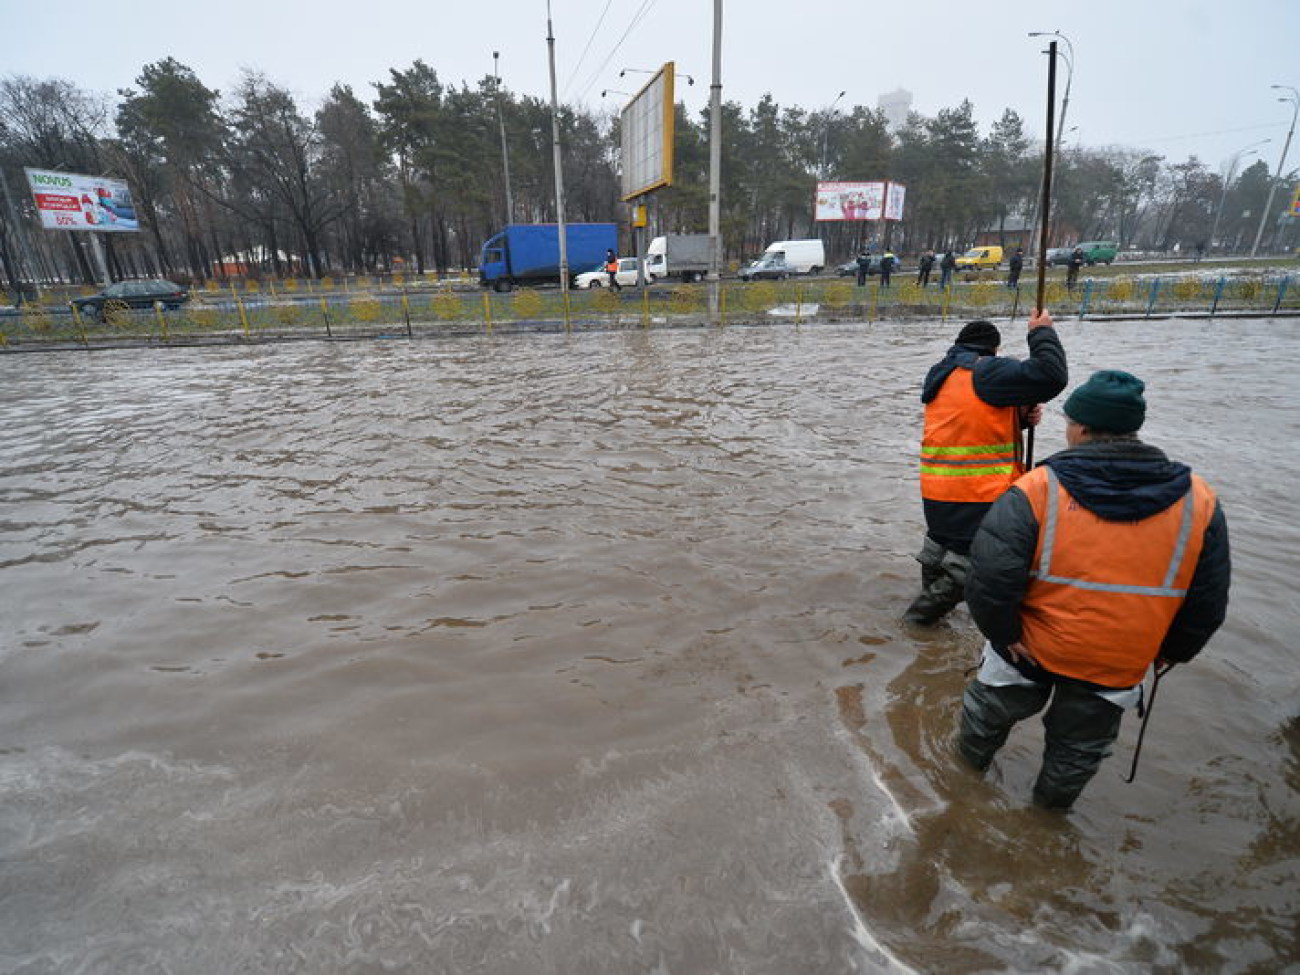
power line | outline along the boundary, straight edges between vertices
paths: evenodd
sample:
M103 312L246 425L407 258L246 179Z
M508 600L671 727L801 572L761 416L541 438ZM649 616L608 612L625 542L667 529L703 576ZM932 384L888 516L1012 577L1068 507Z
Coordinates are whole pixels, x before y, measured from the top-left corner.
M597 83L602 73L626 41L631 33L648 14L656 0L642 0L641 6L632 17L627 27L604 59L593 72L590 78L579 94L579 99L583 98Z
M1187 134L1153 138L1143 138L1141 141L1143 145L1150 144L1159 144L1215 136L1259 131L1276 128L1278 123L1266 123L1249 126Z
M573 79L577 74L586 58L614 1L615 0L606 0L605 6L591 32L574 68L569 80L565 86L565 94L569 87L573 83Z

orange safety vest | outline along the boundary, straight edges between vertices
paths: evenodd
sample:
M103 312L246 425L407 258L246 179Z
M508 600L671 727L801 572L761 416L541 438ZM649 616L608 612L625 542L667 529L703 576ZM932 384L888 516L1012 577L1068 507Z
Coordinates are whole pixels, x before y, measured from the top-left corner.
M620 269L617 259L608 261L605 268L608 273L615 273Z
M1020 412L1017 406L1002 407L989 405L974 392L973 369L958 366L944 381L935 399L926 405L924 429L920 455L921 496L926 500L952 502L991 502L997 500L1024 470L1020 460Z
M1183 499L1157 514L1137 521L1108 521L1083 507L1062 487L1051 468L1043 465L1020 479L1015 486L1026 494L1040 526L1030 581L1020 609L1023 643L1044 668L1054 673L1111 688L1132 687L1143 680L1183 602L1200 557L1206 530L1216 508L1216 494L1199 476L1192 474L1192 486Z

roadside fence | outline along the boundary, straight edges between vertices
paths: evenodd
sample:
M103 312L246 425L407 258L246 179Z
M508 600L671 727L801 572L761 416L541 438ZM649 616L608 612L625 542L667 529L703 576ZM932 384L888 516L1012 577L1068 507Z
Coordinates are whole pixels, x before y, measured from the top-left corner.
M1031 275L1013 290L993 279L959 281L944 289L899 280L884 289L876 278L860 288L849 279L810 278L754 282L724 281L719 288L716 310L709 310L709 285L653 285L645 289L570 291L548 288L499 293L480 290L471 282L416 288L386 282L361 288L355 280L340 288L329 281L264 283L253 287L206 286L192 290L191 299L177 310L106 308L103 317L86 315L46 297L0 317L0 350L9 352L62 346L87 348L147 344L207 344L305 339L404 338L497 331L552 331L752 324L790 319L796 322L987 319L1020 320L1031 314L1035 293ZM1300 313L1300 283L1292 273L1271 274L1124 276L1080 280L1072 291L1057 279L1046 286L1046 305L1057 320L1291 315Z

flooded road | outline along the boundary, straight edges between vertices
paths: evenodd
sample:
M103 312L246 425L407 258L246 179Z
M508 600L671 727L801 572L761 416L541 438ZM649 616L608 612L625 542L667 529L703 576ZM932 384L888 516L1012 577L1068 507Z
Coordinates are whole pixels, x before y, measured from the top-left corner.
M1017 729L985 781L957 766L949 751L964 683L981 642L964 608L933 631L899 621L920 578L913 556L923 531L915 474L920 380L961 324L846 324L49 354L0 356L0 791L0 972L550 973L1271 972L1300 970L1300 709L1297 462L1300 396L1291 373L1296 321L1063 323L1073 388L1097 367L1129 368L1149 382L1146 439L1190 463L1220 492L1233 536L1234 583L1229 622L1200 657L1165 680L1134 785L1124 783L1139 723L1129 714L1116 751L1067 818L1028 807L1042 731L1032 720ZM1065 446L1059 398L1038 433L1039 458ZM1023 326L1004 326L1007 354L1024 355Z

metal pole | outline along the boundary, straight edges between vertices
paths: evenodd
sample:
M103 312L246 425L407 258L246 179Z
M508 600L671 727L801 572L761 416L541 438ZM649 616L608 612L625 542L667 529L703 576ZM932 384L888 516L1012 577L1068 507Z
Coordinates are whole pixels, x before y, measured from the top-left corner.
M709 305L711 320L720 321L719 289L722 260L722 243L720 231L720 170L722 131L721 114L722 110L721 53L722 21L722 0L714 0L713 46L712 55L712 77L710 95L710 126L709 231L711 244Z
M1033 37L1041 37L1046 36L1059 38L1066 43L1069 53L1066 58L1067 68L1067 80L1063 95L1060 118L1057 127L1055 141L1058 147L1062 144L1072 82L1074 54L1072 44L1068 37L1058 31L1050 32L1030 32L1028 36ZM1044 232L1046 231L1047 221L1043 221ZM1049 138L1051 133L1050 120L1048 130ZM1054 54L1052 60L1054 65L1056 58Z
M1266 139L1261 142L1244 148L1233 155L1224 182L1221 192L1220 200L1217 207L1208 244L1212 251L1220 223L1222 213L1226 200L1226 196L1236 172L1237 165L1242 156L1250 154L1258 146L1271 141Z
M1292 93L1288 96L1282 96L1277 100L1292 102L1294 106L1292 122L1285 141L1277 171L1273 179L1250 254L1252 258L1256 256L1271 208L1276 190L1285 170L1285 162L1300 110L1300 91L1290 86L1272 85L1270 87L1276 90L1287 89Z
M1060 117L1056 134L1056 142L1058 146L1062 142L1069 102L1072 79L1074 55L1072 44L1068 37L1059 31L1050 32L1030 32L1028 36L1033 37L1040 37L1047 36L1059 38L1065 42L1068 48L1067 67L1067 81L1064 91Z
M822 178L826 179L826 163L827 157L829 129L833 120L835 107L840 99L844 97L847 91L841 91L832 102L828 110L823 132L823 142L819 167L819 172Z
M553 154L558 242L560 261L560 284L566 310L566 323L569 283L569 273L565 219L561 146L559 133L557 88L554 53L554 40L551 17L551 9L549 0L547 4L548 53L552 120Z
M1045 309L1046 257L1051 205L1051 193L1053 158L1053 145L1052 126L1055 104L1055 93L1057 46L1055 41L1049 43L1049 67L1047 93L1044 170L1043 175L1041 208L1041 229L1037 269L1036 314L1042 314ZM1023 463L1026 470L1033 468L1035 441L1035 428L1031 425L1025 429Z
M1040 314L1044 309L1047 260L1047 242L1049 237L1051 193L1053 158L1053 142L1052 125L1055 106L1056 41L1049 43L1049 65L1047 111L1044 166L1040 212L1041 226L1037 272L1036 309Z
M106 288L112 283L110 277L103 245L98 232L93 232L88 233L100 275L102 287Z
M506 206L506 220L508 224L514 222L514 212L509 165L508 146L500 96L500 79L498 71L498 64L499 52L493 51L494 65L494 77L495 85L494 90L498 117L503 164L503 171Z

